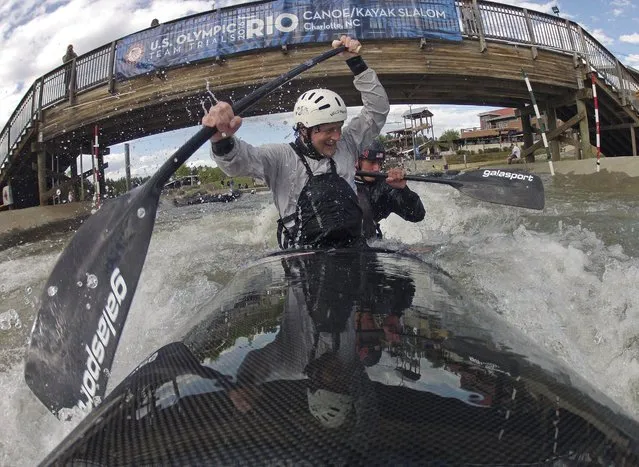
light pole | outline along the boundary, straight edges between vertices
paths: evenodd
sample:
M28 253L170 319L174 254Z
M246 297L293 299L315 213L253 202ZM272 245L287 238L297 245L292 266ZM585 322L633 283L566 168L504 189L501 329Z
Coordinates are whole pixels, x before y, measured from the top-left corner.
M558 9L558 6L553 6L552 9L553 13L557 15L558 17L560 13L559 7Z

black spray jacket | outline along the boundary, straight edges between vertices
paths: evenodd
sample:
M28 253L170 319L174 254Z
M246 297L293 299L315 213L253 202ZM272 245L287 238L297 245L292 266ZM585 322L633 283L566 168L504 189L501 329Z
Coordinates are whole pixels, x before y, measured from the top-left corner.
M412 222L418 222L424 219L425 209L419 196L407 187L403 189L396 189L387 184L385 180L378 180L371 182L356 179L359 202L363 212L363 220L362 231L365 238L381 238L382 234L379 228L379 221L388 217L392 212L406 220Z

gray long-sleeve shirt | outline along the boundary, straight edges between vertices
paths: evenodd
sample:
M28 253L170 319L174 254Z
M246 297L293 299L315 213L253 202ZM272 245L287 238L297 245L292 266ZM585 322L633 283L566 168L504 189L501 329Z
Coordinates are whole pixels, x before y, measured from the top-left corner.
M249 176L263 179L272 191L275 204L282 218L295 212L298 198L309 177L299 157L288 143L270 144L257 147L235 138L233 150L224 155L214 155L213 159L228 176ZM368 68L354 78L354 86L361 94L363 105L362 111L345 126L333 157L339 175L347 181L356 192L354 180L357 157L380 133L390 109L387 95L376 74L372 69ZM317 160L306 158L313 175L325 174L331 170L328 158Z

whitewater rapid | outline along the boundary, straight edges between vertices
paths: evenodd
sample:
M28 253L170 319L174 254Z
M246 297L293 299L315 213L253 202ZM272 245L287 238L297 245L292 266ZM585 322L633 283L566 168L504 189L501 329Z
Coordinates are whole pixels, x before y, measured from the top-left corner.
M375 245L410 250L443 268L477 299L489 304L505 321L522 331L639 420L639 289L639 203L636 194L616 193L614 179L604 188L590 186L587 178L545 177L547 197L545 211L539 212L478 202L449 187L414 183L410 187L420 195L427 209L426 219L418 224L406 223L394 215L381 223L386 238ZM114 365L110 387L122 380L139 362L160 346L181 335L193 309L218 291L242 266L263 255L276 250L275 223L277 216L268 193L257 193L227 204L216 203L178 208L162 201L151 244ZM35 464L54 448L79 421L61 422L51 415L29 391L22 378L24 349L44 282L69 237L66 233L32 244L25 244L0 252L0 314L15 310L21 325L0 330L0 412L4 422L0 427L0 465Z

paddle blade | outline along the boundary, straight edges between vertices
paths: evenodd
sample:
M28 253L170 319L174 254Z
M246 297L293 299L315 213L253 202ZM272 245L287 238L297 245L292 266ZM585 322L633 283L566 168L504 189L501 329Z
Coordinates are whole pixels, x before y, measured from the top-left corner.
M89 411L104 395L117 345L144 262L154 225L160 192L148 183L120 197L108 201L81 226L61 255L50 276L42 294L40 306L33 327L25 364L25 380L35 395L56 415L61 408L79 407Z
M539 210L543 210L545 203L545 197L543 183L539 177L532 174L520 172L514 172L498 169L480 169L461 173L454 177L454 181L460 183L452 185L465 194L476 199L493 203Z

